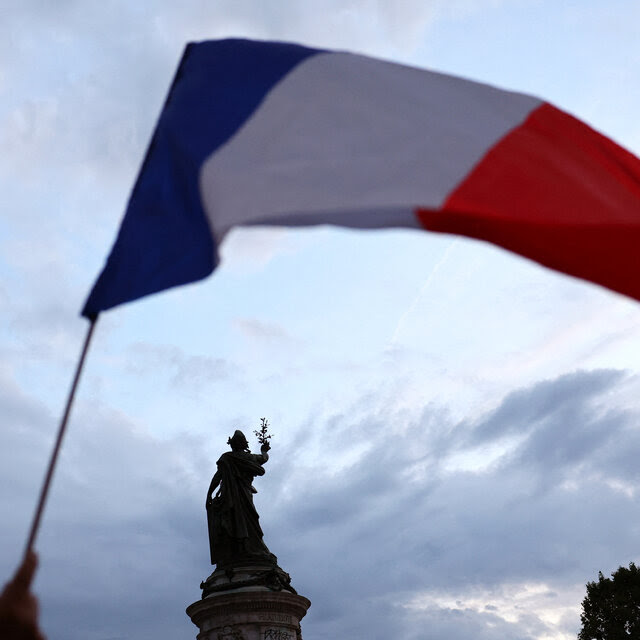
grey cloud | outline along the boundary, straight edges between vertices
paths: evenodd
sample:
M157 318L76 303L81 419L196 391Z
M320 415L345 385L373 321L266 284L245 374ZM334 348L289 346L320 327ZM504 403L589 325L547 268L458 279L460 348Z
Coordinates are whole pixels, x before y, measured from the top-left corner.
M141 375L145 375L158 370L172 371L172 383L190 391L200 391L210 383L237 377L239 373L238 367L222 358L187 354L177 347L168 345L154 345L142 342L136 342L130 348L127 358L129 371Z
M604 393L624 376L623 372L611 370L600 370L592 372L580 371L562 376L558 379L540 382L533 387L512 392L503 401L500 406L476 426L471 435L475 444L485 440L493 440L500 437L532 430L541 422L553 417L562 417L562 412L571 412L573 407L579 406L595 393Z
M622 479L623 468L632 477L636 477L632 464L625 464L620 441L626 442L633 448L638 441L637 417L615 401L615 391L633 383L625 372L610 370L577 371L512 392L497 407L476 421L465 421L452 428L449 441L445 440L441 448L444 453L465 450L480 457L487 446L504 446L504 452L494 464L515 470L526 469L538 481L531 491L544 491L551 485L578 478L586 478L591 473Z
M493 587L505 581L541 581L562 588L563 584L586 581L590 574L593 557L606 564L619 563L611 549L633 554L635 526L626 519L636 500L621 494L591 476L579 477L575 488L547 483L547 475L559 463L551 453L547 461L541 454L533 467L514 464L500 465L478 473L450 471L432 459L426 473L408 476L418 453L414 445L421 426L419 421L402 432L385 432L380 417L362 422L350 423L347 415L334 416L343 433L368 434L374 445L349 469L337 476L318 467L305 470L306 478L290 470L288 480L282 468L273 470L280 480L297 487L295 498L277 500L273 507L280 531L269 531L271 538L288 551L295 566L289 568L300 584L340 584L339 592L323 592L324 613L309 612L309 628L333 629L323 615L342 606L356 612L362 600L392 599L401 593L440 588L467 590L470 585ZM573 381L563 376L516 394L529 416L537 393L547 402L545 410L534 415L559 415L569 419L584 417L594 405L606 404L606 390L622 375L596 372L575 374ZM537 637L545 625L537 618L491 627L489 617L468 613L438 611L432 614L443 625L441 637ZM585 425L591 431L616 429L622 435L628 416L603 408L604 418ZM566 470L598 461L598 448L561 460ZM461 617L471 631L452 636L445 621ZM565 451L584 421L556 436ZM565 413L566 396L557 394L558 389L579 389L569 403L574 409ZM372 604L370 629L387 628ZM460 433L445 423L440 431L457 441ZM325 438L328 458L338 441ZM623 440L621 449L631 447L637 456L635 440ZM407 617L396 613L392 627L398 628ZM514 406L508 414L524 423ZM434 428L427 415L422 416L428 431ZM500 418L501 406L486 421ZM372 638L385 637L383 632L369 631ZM575 628L577 617L567 623ZM348 563L327 561L338 558ZM531 450L540 454L534 442ZM496 430L497 441L503 431ZM615 415L623 426L615 424Z
M260 320L256 318L236 318L233 322L233 326L243 335L248 338L270 342L274 341L280 344L285 343L290 343L295 341L284 328L276 324Z
M4 452L3 461L0 467L0 524L0 534L5 541L26 531L27 521L31 514L30 509L34 508L39 483L43 475L54 433L50 428L51 418L45 406L26 395L6 371L0 369L0 413L2 420L0 431L0 451ZM8 559L0 557L3 568Z
M121 415L94 407L79 407L65 444L37 545L42 560L36 587L43 604L42 622L49 638L102 637L158 637L158 630L173 636L190 636L191 626L182 609L199 597L198 583L207 574L206 539L202 501L202 469L211 465L202 452L202 442L184 437L164 443L146 435ZM21 540L44 465L44 459L35 459L32 453L50 445L39 433L32 433L11 445L14 464L9 482L1 484L1 517L4 541L2 561L5 576L18 554ZM27 416L33 431L40 431L46 417L33 408ZM0 444L3 449L12 441L11 432L0 431Z
M532 640L538 635L532 635L527 627L535 627L532 631L539 632L545 630L546 625L537 620L531 621L526 625L519 623L510 623L490 613L481 613L468 609L462 609L438 608L434 607L412 615L410 621L405 621L406 635L410 640L441 640L445 638L453 640L467 640L472 637L481 640L502 640L506 638L510 640Z
M636 491L640 485L640 470L637 456L640 449L640 422L637 416L629 416L628 422L629 428L617 433L615 438L611 437L607 445L598 454L598 468L604 471L610 478L628 482Z
M2 409L4 428L8 435L20 433L20 435L42 435L45 430L44 425L49 418L49 414L46 407L34 401L22 391L18 384L14 381L8 370L0 366L0 405Z

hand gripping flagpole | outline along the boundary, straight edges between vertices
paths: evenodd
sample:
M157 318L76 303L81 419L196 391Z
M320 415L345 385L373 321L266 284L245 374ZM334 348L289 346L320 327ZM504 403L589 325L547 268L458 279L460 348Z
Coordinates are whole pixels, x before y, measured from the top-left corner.
M71 409L80 377L93 333L97 320L98 314L89 318L90 325L87 332L68 397L64 412L59 427L55 443L50 458L47 470L40 492L38 503L34 514L28 539L25 549L25 557L33 547L39 529L41 518L47 498L54 470L57 462L58 456L65 433Z

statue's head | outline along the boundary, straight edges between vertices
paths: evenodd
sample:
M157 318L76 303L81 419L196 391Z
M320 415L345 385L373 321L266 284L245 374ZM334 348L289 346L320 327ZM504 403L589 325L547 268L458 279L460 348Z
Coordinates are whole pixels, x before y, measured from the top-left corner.
M248 451L249 449L248 442L244 434L240 431L236 430L233 435L233 436L229 438L227 443L230 445L233 451Z

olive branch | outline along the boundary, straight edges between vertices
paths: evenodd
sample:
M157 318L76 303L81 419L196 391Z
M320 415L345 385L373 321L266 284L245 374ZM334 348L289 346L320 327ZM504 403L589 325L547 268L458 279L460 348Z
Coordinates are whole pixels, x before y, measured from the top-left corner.
M254 434L255 434L258 440L261 445L266 443L268 444L272 436L271 434L268 434L268 428L269 424L267 419L265 417L261 418L261 422L259 430L254 430Z

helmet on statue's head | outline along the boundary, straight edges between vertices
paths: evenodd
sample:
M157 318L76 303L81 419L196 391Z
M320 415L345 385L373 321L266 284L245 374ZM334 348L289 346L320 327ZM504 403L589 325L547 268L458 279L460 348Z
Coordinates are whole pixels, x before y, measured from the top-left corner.
M236 430L233 435L233 436L229 438L227 442L231 447L233 451L248 451L249 449L247 440L244 434L240 430Z

